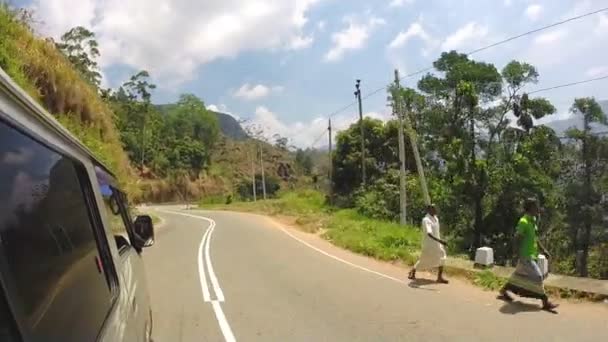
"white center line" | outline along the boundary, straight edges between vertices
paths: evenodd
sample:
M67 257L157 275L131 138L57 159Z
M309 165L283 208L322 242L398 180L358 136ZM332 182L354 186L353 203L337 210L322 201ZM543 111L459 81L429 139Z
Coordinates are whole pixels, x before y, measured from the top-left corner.
M164 210L158 210L167 213L190 217L206 221L210 224L209 225L200 243L198 253L198 264L199 274L204 302L210 302L219 325L221 331L226 342L236 342L234 335L223 311L221 304L224 300L224 295L212 266L210 254L210 245L211 237L216 225L215 221L206 217L188 214L179 212ZM203 264L203 259L204 259L217 300L211 300L210 295L205 276Z
M210 232L208 236L207 235L207 240L205 244L205 257L206 264L210 279L214 289L216 295L217 301L222 302L224 301L224 296L213 268L210 255L210 243L215 227L215 221L207 218L201 217L203 219L207 220L211 224L210 228Z
M198 263L199 277L203 294L203 298L205 302L210 302L210 294L205 275L204 268L203 254L204 246L210 231L212 230L210 225L205 232L199 246L198 253Z

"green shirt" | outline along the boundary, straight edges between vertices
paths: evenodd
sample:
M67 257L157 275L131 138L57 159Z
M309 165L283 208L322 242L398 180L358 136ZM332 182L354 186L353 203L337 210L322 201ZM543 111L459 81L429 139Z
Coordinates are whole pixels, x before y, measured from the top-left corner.
M521 243L519 253L520 253L520 257L524 257L533 259L537 259L538 255L537 244L537 238L536 233L537 229L536 222L536 218L526 214L519 221L517 227L517 232L521 237Z

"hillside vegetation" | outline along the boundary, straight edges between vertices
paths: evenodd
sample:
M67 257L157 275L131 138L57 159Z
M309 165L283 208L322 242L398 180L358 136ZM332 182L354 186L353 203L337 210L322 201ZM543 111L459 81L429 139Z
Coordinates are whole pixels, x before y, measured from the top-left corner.
M196 200L201 197L220 196L237 196L249 198L254 164L257 179L261 177L262 156L270 197L279 188L292 182L294 158L286 148L266 142L262 134L251 139L236 119L226 114L209 111L202 100L192 94L182 94L176 104L153 105L153 91L156 87L147 71L142 70L134 74L116 89L103 89L96 59L104 52L99 50L94 33L83 27L76 27L63 34L59 42L36 36L30 26L31 14L24 10L15 10L3 5L0 9L0 65L14 80L76 136L115 173L133 201L171 201Z
M61 122L87 146L116 174L119 180L129 193L137 195L138 191L134 184L135 175L120 141L120 136L112 119L114 115L108 104L101 99L95 86L84 79L62 52L58 50L53 42L36 37L22 20L28 18L21 12L10 11L6 6L0 6L0 67L8 73L14 81Z

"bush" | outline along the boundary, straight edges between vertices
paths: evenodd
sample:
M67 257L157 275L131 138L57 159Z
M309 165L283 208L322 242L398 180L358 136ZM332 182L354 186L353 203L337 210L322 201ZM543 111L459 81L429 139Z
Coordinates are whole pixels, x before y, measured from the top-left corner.
M253 198L252 181L247 179L240 182L237 187L237 192L241 200L252 200ZM270 175L265 175L266 185L266 194L269 199L275 197L280 188L279 180L275 177ZM256 174L256 198L262 198L263 195L262 178L261 174Z

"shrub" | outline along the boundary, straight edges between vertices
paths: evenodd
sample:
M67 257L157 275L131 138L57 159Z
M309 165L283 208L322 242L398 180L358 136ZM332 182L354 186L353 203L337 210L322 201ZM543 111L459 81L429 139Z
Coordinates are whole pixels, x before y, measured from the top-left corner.
M253 195L252 184L251 180L245 179L240 182L237 187L237 192L241 200L249 200L253 199ZM279 179L271 175L265 175L266 187L266 194L269 199L275 197L280 188ZM262 198L263 195L262 178L261 174L256 174L256 198Z

